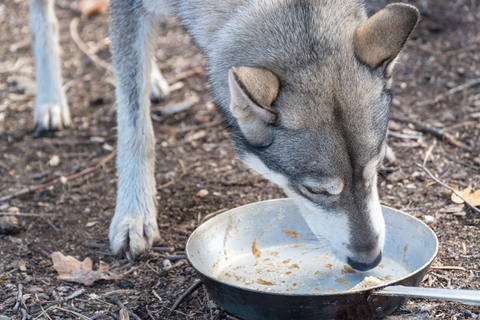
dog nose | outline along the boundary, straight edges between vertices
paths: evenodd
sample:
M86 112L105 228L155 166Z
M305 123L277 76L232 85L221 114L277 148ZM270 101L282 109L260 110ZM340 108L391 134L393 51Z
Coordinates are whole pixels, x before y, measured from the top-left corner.
M354 269L360 271L366 271L372 269L378 265L382 259L382 252L380 252L377 257L373 261L369 263L358 262L354 260L352 260L349 256L347 259L347 263Z

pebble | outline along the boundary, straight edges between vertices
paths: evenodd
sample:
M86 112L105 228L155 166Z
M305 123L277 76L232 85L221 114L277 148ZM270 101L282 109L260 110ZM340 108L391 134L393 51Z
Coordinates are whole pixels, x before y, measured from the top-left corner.
M464 314L465 318L469 318L472 317L472 312L469 310L465 310L463 314Z

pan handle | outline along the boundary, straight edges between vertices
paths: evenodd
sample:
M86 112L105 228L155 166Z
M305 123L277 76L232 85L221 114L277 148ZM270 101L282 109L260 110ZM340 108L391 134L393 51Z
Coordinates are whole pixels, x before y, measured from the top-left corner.
M458 302L469 305L480 305L480 290L448 289L435 288L415 287L393 286L388 286L379 291L374 292L370 295L369 300L375 296L399 296L417 298L424 298L439 299Z

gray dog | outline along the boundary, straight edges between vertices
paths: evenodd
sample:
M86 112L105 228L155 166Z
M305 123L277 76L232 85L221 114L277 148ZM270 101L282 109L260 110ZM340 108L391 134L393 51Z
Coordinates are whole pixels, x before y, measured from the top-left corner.
M168 87L154 62L153 40L159 16L177 13L184 21L187 28L209 59L209 77L215 99L231 134L234 146L240 159L255 170L280 186L296 201L313 233L329 242L338 259L358 270L369 270L380 263L385 237L385 226L376 186L376 169L386 154L386 136L391 100L391 77L396 58L419 19L418 9L406 4L391 4L368 20L363 1L354 0L111 0L111 37L118 109L118 188L116 210L110 228L110 241L113 252L132 258L148 249L159 237L156 215L154 167L155 153L149 94L157 97L168 93ZM53 0L29 0L30 4L38 89L35 111L35 123L39 129L54 129L69 125L70 117L66 100L61 90L61 82L56 19L53 13Z
M150 86L149 71L152 67L153 43L158 16L176 13L184 20L188 30L208 57L210 74L209 78L218 107L228 125L237 154L244 163L283 188L289 197L296 201L313 232L329 242L338 259L358 270L368 270L378 265L381 260L385 237L385 226L376 186L376 170L386 154L386 136L391 100L391 77L395 60L419 18L418 9L406 4L392 4L368 19L363 1L355 0L111 0L111 35L118 107L118 191L115 215L110 227L110 242L114 252L135 256L150 247L159 237L156 219L154 167L155 152L148 94Z

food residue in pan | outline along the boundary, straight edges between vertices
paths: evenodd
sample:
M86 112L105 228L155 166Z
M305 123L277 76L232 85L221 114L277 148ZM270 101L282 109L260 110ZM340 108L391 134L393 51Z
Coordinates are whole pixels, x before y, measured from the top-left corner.
M275 285L275 283L268 281L262 280L264 279L258 278L256 282L263 285Z
M353 287L352 290L357 290L366 289L372 287L373 287L384 284L384 281L376 277L370 276L364 278L364 280Z
M293 230L283 230L282 232L287 234L289 237L297 239L295 238L298 238L298 232L297 232Z
M253 255L257 258L259 258L261 255L261 251L257 249L256 244L255 240L254 242L253 240L252 249Z
M354 274L357 272L352 268L350 266L344 265L344 267L342 271L340 272L343 274Z

